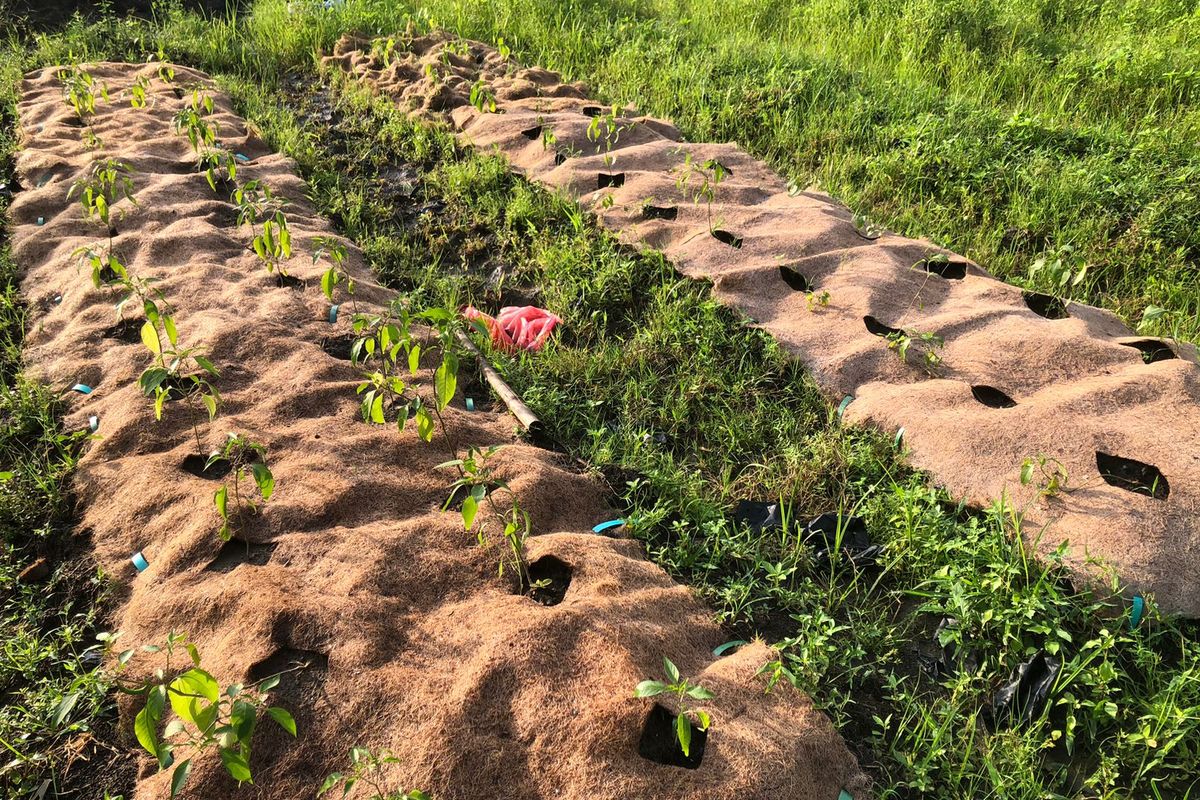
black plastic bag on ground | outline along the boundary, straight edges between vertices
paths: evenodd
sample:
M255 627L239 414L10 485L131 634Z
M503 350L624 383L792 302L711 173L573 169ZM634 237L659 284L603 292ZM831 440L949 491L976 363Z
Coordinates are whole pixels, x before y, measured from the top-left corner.
M994 731L1004 728L1027 724L1040 715L1045 707L1062 664L1057 658L1048 655L1044 650L1040 650L1032 658L1017 667L1010 680L994 694L989 716L989 728Z
M973 673L979 668L979 660L974 650L950 638L943 644L943 633L958 628L958 620L953 617L944 617L939 621L932 638L938 650L936 655L928 655L918 652L917 657L923 670L932 677L939 678L952 675L960 672Z
M765 503L757 501L740 500L734 510L733 516L734 522L746 525L755 533L782 529L783 522L778 503Z
M841 517L841 529L840 552L849 559L854 566L859 567L875 564L883 549L883 545L873 544L871 540L864 521L860 516ZM805 528L805 541L814 551L814 561L818 568L828 568L831 564L831 552L838 544L839 515L835 512L827 512L811 520Z

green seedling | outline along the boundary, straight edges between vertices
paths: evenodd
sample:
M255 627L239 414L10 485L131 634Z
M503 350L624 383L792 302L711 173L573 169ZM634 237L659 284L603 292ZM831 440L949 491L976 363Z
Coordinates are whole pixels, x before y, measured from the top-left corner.
M142 109L146 107L148 103L148 97L147 92L150 85L149 79L145 76L141 74L131 86L129 90L130 107L137 109Z
M203 355L200 347L182 347L174 319L173 310L157 290L153 295L147 293L145 284L129 279L127 274L122 281L132 297L136 296L141 301L146 319L141 328L141 341L156 360L139 376L139 386L146 397L153 397L155 418L161 421L166 402L174 396L182 398L189 410L198 453L203 454L203 447L199 429L204 410L210 423L217 415L222 398L212 382L220 374L210 360Z
M288 201L274 195L269 187L256 180L251 180L239 187L233 194L233 200L238 210L237 225L249 224L253 234L251 247L271 274L277 267L283 275L287 274L281 264L292 256L290 229L283 210Z
M944 361L937 351L944 346L944 339L940 336L931 332L919 332L895 331L886 335L887 347L897 352L899 359L907 365L909 352L914 350L919 356L919 364L929 375L935 375Z
M160 62L156 72L158 79L164 84L169 86L174 84L175 78L175 70L171 65L164 63L166 56L164 51L160 46L154 59Z
M210 187L214 192L218 192L218 185L228 182L233 184L236 180L237 168L237 159L232 153L220 148L211 148L205 150L198 155L198 168L203 172Z
M506 43L504 37L498 37L496 44L496 48L501 58L507 60L511 54L511 48Z
M372 61L380 64L383 68L387 68L393 62L396 46L396 42L394 38L390 37L381 37L372 40L369 54Z
M807 292L805 295L807 309L810 313L828 307L831 299L831 295L829 291L823 291L819 292Z
M1071 490L1068 485L1069 477L1066 467L1057 459L1040 454L1033 458L1026 458L1022 463L1020 477L1021 485L1026 486L1035 485L1038 489L1040 496L1052 498Z
M91 74L80 66L72 66L60 70L57 76L63 87L63 96L65 101L74 111L80 123L86 123L88 117L95 114L97 95L97 86L95 80ZM107 85L99 85L99 95L107 102L109 98Z
M683 164L676 180L676 185L680 192L690 197L693 203L698 205L702 200L706 206L706 216L710 234L720 226L721 219L714 221L712 215L712 205L716 198L718 187L728 175L726 168L717 159L708 159L700 163L696 162L691 152L685 152Z
M234 534L234 527L241 518L244 508L253 516L272 498L275 487L275 480L266 460L266 448L242 435L231 433L221 449L211 454L205 466L206 469L219 462L226 462L231 466L232 486L232 499L230 495L230 484L223 485L214 493L214 500L221 522L218 534L222 541L228 541ZM242 492L243 482L252 480L261 498L261 503L254 500L252 494Z
M482 113L497 113L497 106L495 96L493 92L485 81L481 78L476 81L472 86L469 99L472 106Z
M134 732L138 743L157 760L159 771L173 767L169 797L177 797L189 779L193 758L215 748L228 774L240 784L253 781L250 766L252 740L260 712L264 712L278 725L295 738L297 731L293 716L282 707L268 705L269 694L279 683L280 675L272 676L253 686L234 684L222 688L214 676L203 668L200 653L184 634L171 632L163 645L144 646L139 650L146 655L162 655L164 663L145 678L132 681L119 675L134 659L136 650L126 650L116 657L116 671L111 677L118 690L144 699L144 705L135 717ZM106 650L110 650L121 634L100 634ZM176 762L174 754L176 750L188 751L190 758ZM187 659L183 665L172 663L183 654Z
M618 107L614 105L607 113L592 118L587 130L587 138L595 144L597 154L603 153L603 162L606 169L611 169L617 159L611 151L619 141L621 134L632 126L619 123Z
M137 205L132 178L133 172L129 165L118 160L109 158L102 161L95 161L87 178L74 182L68 191L67 199L78 196L87 219L97 218L107 228L111 229L111 207L122 199L127 199L132 205Z
M692 683L681 677L678 669L668 658L664 657L663 664L667 681L644 680L636 686L634 696L638 698L650 698L665 694L672 695L676 698L677 711L675 729L676 738L685 757L689 756L694 726L701 730L708 730L711 726L711 717L705 710L689 708L689 700L707 701L713 699L715 695L708 689Z
M386 749L377 756L366 748L353 747L350 752L350 768L346 773L336 772L329 775L322 784L318 792L318 797L322 796L336 788L341 787L340 799L352 797L359 784L366 786L371 793L368 800L431 800L430 795L420 790L405 790L388 787L381 774L387 766L399 763L399 759Z
M217 146L219 127L215 121L210 121L205 117L213 112L214 104L212 96L201 92L197 88L193 92L190 102L176 113L173 123L175 132L186 136L193 151L199 156L204 150Z
M1075 253L1073 246L1063 245L1056 249L1040 254L1030 265L1028 271L1030 279L1036 281L1045 276L1049 284L1060 291L1079 286L1086 279L1090 266L1083 258Z
M82 133L82 140L87 148L93 151L98 151L104 148L103 142L90 126Z
M866 215L855 214L852 221L856 233L863 238L872 241L878 239L884 232L883 228L874 222Z
M314 266L322 260L328 260L329 266L322 275L321 288L323 293L332 304L337 287L344 285L344 290L351 303L354 314L358 314L355 298L356 283L343 267L347 254L347 247L339 240L329 237L318 237L313 240L312 259Z

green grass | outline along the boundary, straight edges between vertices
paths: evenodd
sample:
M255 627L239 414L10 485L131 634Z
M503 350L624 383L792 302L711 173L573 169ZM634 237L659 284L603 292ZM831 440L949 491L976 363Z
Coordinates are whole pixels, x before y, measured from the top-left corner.
M680 279L663 259L622 249L567 202L513 177L500 161L459 151L446 130L416 124L358 90L334 92L343 121L336 131L304 126L285 105L299 94L279 81L292 69L311 69L311 51L354 23L385 32L402 26L403 8L354 2L338 13L287 17L273 0L242 21L207 21L175 11L150 24L103 21L36 42L19 63L26 67L67 57L139 59L163 46L168 56L216 74L271 143L297 158L318 206L362 247L378 276L422 304L473 302L492 309L507 291L537 291L538 301L567 319L558 340L537 356L491 357L569 451L609 479L653 558L702 595L735 635L759 631L783 646L778 664L829 713L888 798L1185 798L1192 794L1200 752L1200 643L1197 628L1155 615L1131 633L1126 611L1068 585L1059 566L1034 562L1021 543L1018 517L1001 509L969 514L932 490L876 434L840 427L804 373L772 341L714 302L704 285ZM1067 8L909 5L837 9L816 3L791 20L788 4L743 4L736 29L723 28L706 5L514 3L472 4L475 17L435 0L433 17L487 38L499 30L520 54L592 81L602 94L676 117L692 137L736 137L802 181L815 178L879 219L956 243L993 268L1023 271L1036 251L1006 253L997 241L1019 212L1077 250L1125 258L1100 218L1153 207L1164 224L1135 226L1139 240L1127 259L1091 268L1075 290L1136 316L1146 302L1172 308L1168 322L1195 337L1195 298L1184 298L1192 210L1175 201L1191 157L1188 77L1172 90L1152 66L1150 49L1185 63L1189 39L1169 32L1171 13L1094 10L1087 26ZM829 509L861 514L888 549L878 570L859 570L842 560L822 570L794 534L756 535L727 521L733 501L787 497L801 518ZM1048 712L1028 725L992 734L982 722L992 694L1017 665L1041 648L1064 661ZM1108 74L1093 71L1059 108L1065 70L1109 52L1095 44L1120 33L1131 50ZM958 670L935 679L918 668L918 655L939 650L932 629L946 615L959 621L940 642L960 653ZM414 169L414 198L385 196L381 171L398 165ZM1120 132L1136 115L1172 146L1135 150ZM63 687L21 689L51 709ZM415 219L395 213L433 200L444 210ZM1159 177L1144 179L1139 169L1154 153ZM1030 60L1033 52L1057 54L1053 66ZM499 287L488 278L502 264Z

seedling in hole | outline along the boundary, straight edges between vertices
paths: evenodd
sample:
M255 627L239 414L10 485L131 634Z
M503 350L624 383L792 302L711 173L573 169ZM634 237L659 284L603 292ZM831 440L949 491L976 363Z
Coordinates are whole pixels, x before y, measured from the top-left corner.
M338 787L343 787L339 798L351 797L357 785L362 783L372 792L368 800L431 800L430 796L422 791L389 788L380 774L385 766L399 763L399 759L386 749L378 755L363 747L353 747L350 752L351 767L347 773L335 772L329 775L322 784L318 792L319 797Z
M219 126L215 121L211 122L204 117L212 113L214 106L212 96L201 93L198 89L193 91L191 101L175 115L173 124L176 134L185 134L195 154L200 155L205 149L215 147L217 142Z
M814 312L819 309L827 308L830 302L831 296L829 291L822 291L820 292L807 292L805 296L807 309L810 312Z
M1041 496L1051 498L1069 490L1068 484L1069 476L1066 467L1057 459L1038 454L1035 458L1026 458L1021 465L1020 481L1023 486L1036 485Z
M530 584L527 563L524 553L525 543L530 531L530 523L527 513L521 509L517 497L506 483L493 477L488 461L500 450L500 446L491 446L485 450L469 445L466 456L439 464L438 468L456 468L460 477L450 485L450 493L442 507L443 512L448 510L455 499L462 496L461 514L465 531L475 530L478 544L485 548L489 543L487 524L478 520L479 509L486 503L493 517L503 524L503 538L506 550L498 565L498 573L501 578L508 569L515 573L519 585L529 590L543 588L550 581L540 581L535 584ZM509 508L502 510L495 500L497 492L506 492L510 501Z
M137 653L130 648L117 656L115 672L109 676L120 692L144 698L144 705L134 719L134 733L140 745L157 759L160 772L174 765L169 796L175 798L189 779L192 761L198 755L215 748L228 774L240 784L253 781L250 766L252 740L259 712L264 711L278 725L295 738L297 731L295 721L286 709L268 704L269 692L279 684L280 675L272 676L251 687L235 684L222 688L214 676L202 668L201 654L186 636L172 631L163 645L142 646L141 653L164 656L164 664L144 679L128 680L117 674L127 668ZM120 636L120 632L99 634L107 653ZM185 652L192 665L182 670L171 662ZM178 748L192 756L175 764L174 752ZM168 709L176 715L159 734Z
M712 204L716 198L718 188L728 174L726 169L717 159L708 159L698 165L691 152L685 152L683 165L676 180L676 185L680 192L690 196L693 203L698 204L702 201L706 203L706 214L710 235L721 225L721 219L714 221L712 217Z
M200 170L204 172L207 181L213 191L218 192L218 183L235 182L237 171L237 160L234 154L220 148L211 148L200 153L198 157L198 165Z
M173 392L181 395L189 410L198 453L204 454L199 430L200 408L205 409L209 423L217 416L221 400L219 393L211 381L220 376L215 367L196 347L186 348L180 345L172 309L159 291L149 295L145 285L124 275L121 282L131 294L141 301L146 318L140 333L143 344L155 356L155 363L142 372L138 385L147 397L154 397L155 420L161 420L165 405Z
M473 106L482 113L497 113L497 107L494 93L481 77L472 86L469 99L472 106Z
M68 200L78 195L87 219L97 218L110 232L111 240L111 210L113 205L123 198L137 206L132 178L133 171L126 163L110 158L94 162L88 177L73 183L67 194Z
M80 123L86 123L88 116L95 113L97 95L95 81L92 75L82 67L75 65L60 70L57 76L63 87L63 96L65 101L74 111ZM99 93L105 101L109 100L108 89L106 85L101 85Z
M173 85L175 80L175 71L173 67L167 64L160 63L157 69L157 76L160 81L167 85ZM165 58L165 53L160 47L156 56L157 61L162 62Z
M230 433L222 449L211 454L205 466L205 470L222 460L231 466L233 496L231 502L229 484L223 485L214 493L214 502L222 523L218 533L222 541L227 541L233 536L235 523L241 517L243 506L252 514L257 514L261 506L267 504L274 493L275 481L266 461L266 447L238 434ZM242 482L252 478L261 498L261 504L255 501L249 492L243 497Z
M889 349L896 351L901 361L907 364L909 351L914 349L919 355L919 365L931 376L936 374L943 361L937 350L944 346L944 339L940 336L931 332L918 332L896 331L886 335L887 345Z
M138 77L129 90L130 104L132 108L141 109L147 107L147 91L149 88L149 79L143 75Z
M252 248L271 274L277 267L283 275L287 274L281 263L292 256L290 232L286 216L283 211L288 201L275 197L269 187L256 180L251 180L239 187L233 194L233 200L238 210L237 225L249 224L253 233ZM261 227L256 227L261 219Z
M90 126L82 133L82 141L89 150L98 151L104 148L103 142Z
M332 304L337 287L344 284L346 295L350 300L355 315L357 315L357 306L354 298L356 283L344 269L344 262L347 255L347 249L343 243L331 237L316 237L312 243L316 248L312 251L312 259L314 266L323 259L328 259L330 265L321 277L321 290Z
M1081 257L1075 254L1073 246L1063 245L1059 248L1040 254L1030 265L1028 271L1030 279L1036 281L1040 275L1045 274L1054 288L1060 291L1079 286L1086 278L1090 265Z
M614 105L608 113L594 117L588 127L587 132L587 138L591 141L596 143L596 154L603 152L603 162L606 169L611 169L617 158L610 152L619 141L620 135L631 126L618 123L618 108Z
M506 43L503 37L499 37L496 44L496 48L501 58L507 60L511 54L511 48Z
M883 229L866 216L861 214L855 214L853 217L853 225L856 232L863 238L870 240L877 240L883 233Z
M635 689L635 698L649 698L664 694L675 695L677 710L675 730L676 738L685 757L689 757L693 731L693 725L701 730L708 730L711 725L711 716L705 710L689 708L689 700L707 701L714 699L714 694L704 687L690 683L687 679L681 678L679 671L670 659L663 657L663 663L667 682L648 680L640 682Z

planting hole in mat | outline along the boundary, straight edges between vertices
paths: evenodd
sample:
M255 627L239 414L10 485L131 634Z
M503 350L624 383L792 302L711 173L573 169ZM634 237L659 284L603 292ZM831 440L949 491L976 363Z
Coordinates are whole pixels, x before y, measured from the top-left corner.
M140 332L145 320L132 318L122 320L106 329L101 334L102 338L114 339L127 344L135 344L141 342Z
M1023 291L1022 296L1028 308L1038 315L1050 320L1066 319L1069 315L1063 301L1056 297L1042 293Z
M248 543L235 537L224 543L217 555L204 569L209 572L228 573L244 564L255 566L264 566L269 562L277 546L277 542Z
M688 756L684 755L676 736L676 715L663 706L656 703L647 716L638 747L638 753L643 758L656 763L690 769L697 769L702 761L706 744L707 732L692 725L692 734Z
M994 387L983 385L973 385L971 389L972 394L977 401L989 407L999 409L1010 408L1017 405L1016 401L1002 391Z
M552 555L544 555L528 565L528 585L522 588L522 592L543 606L552 606L562 602L570 585L572 574L572 566Z
M781 265L779 268L779 274L782 279L792 290L807 293L813 290L812 282L807 277L790 267Z
M711 235L719 241L736 249L741 248L743 243L742 237L737 236L727 231L720 229L711 231Z
M967 273L967 266L966 262L938 259L926 259L916 264L917 268L922 269L926 272L937 275L948 280L961 280L965 278Z
M884 337L893 334L903 334L903 330L888 326L880 322L874 317L870 315L865 315L863 319L866 329L873 335Z
M291 712L296 722L299 739L304 739L307 731L312 730L325 696L324 684L328 670L328 657L320 652L288 646L283 646L264 659L254 664L249 671L249 682L257 683L274 675L280 675L279 684L271 692L270 705L283 707ZM280 748L293 744L291 736L274 724L263 725L260 720L259 730L267 741L259 742L257 731L255 737L255 750L286 752Z
M621 173L598 173L597 178L597 188L602 189L611 187L616 188L623 186L625 179L625 175L622 171Z
M569 156L562 151L555 151L555 165L557 166L561 165L566 162Z
M180 465L183 470L194 476L209 480L220 480L231 472L231 463L224 459L219 460L206 468L208 457L195 453L186 456Z
M340 336L328 337L322 340L321 346L323 351L328 355L337 359L348 361L352 360L352 349L354 338L352 334L345 334Z
M1148 364L1179 358L1174 350L1164 341L1157 339L1144 339L1142 340L1121 342L1122 345L1136 349L1141 353L1143 361Z
M678 208L675 206L665 206L645 205L642 210L644 219L658 219L672 221L676 219L678 215Z
M535 140L540 137L543 129L543 125L537 125L521 131L521 135L530 140Z
M603 113L603 109L599 106L589 105L591 106L584 106L581 110L582 114L589 117L598 117Z
M1167 500L1169 493L1169 485L1166 478L1157 467L1144 462L1096 451L1096 466L1103 480L1110 485L1160 500Z
M279 288L285 288L303 290L307 284L304 281L293 276L287 275L281 272L277 272L275 278L275 285Z

